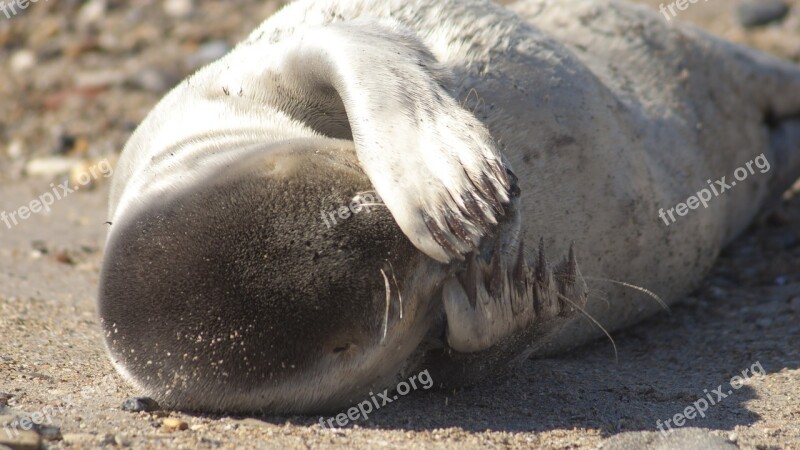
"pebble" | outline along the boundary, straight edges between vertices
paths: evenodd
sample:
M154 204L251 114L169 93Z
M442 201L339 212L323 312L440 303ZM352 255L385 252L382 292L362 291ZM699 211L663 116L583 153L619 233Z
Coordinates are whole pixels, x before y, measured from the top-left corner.
M147 68L135 73L129 78L128 83L131 87L154 93L163 93L170 89L175 83L164 73L158 70L150 68Z
M795 296L789 300L789 305L791 310L796 314L800 315L800 296Z
M50 441L60 441L63 437L60 428L52 425L41 425L37 427L38 434L45 440Z
M791 248L797 245L797 244L800 239L795 231L787 230L779 230L772 233L766 238L765 244L767 249L771 251L779 251Z
M192 71L212 62L222 57L230 50L230 46L227 42L220 40L212 40L200 46L192 55L188 56L185 60L187 68Z
M0 415L0 426L5 426L10 424L16 420L18 416L11 414L2 414L4 415Z
M128 447L131 445L131 441L127 438L124 436L118 434L114 436L114 442L117 446L124 447Z
M10 399L14 397L15 397L15 395L10 393L2 392L0 392L0 406L7 406Z
M737 15L740 25L746 28L752 28L766 25L783 20L789 12L790 8L788 4L782 0L745 0L740 2L737 8Z
M189 16L193 13L194 9L194 4L192 0L168 0L163 3L163 8L165 13L169 16L175 18L185 18Z
M10 433L4 432L0 433L0 445L4 445L14 450L38 450L41 445L41 437L36 432L19 430L14 430Z
M95 440L95 435L87 433L67 433L62 436L63 442L69 445L76 445L87 444Z
M773 325L774 321L770 318L760 318L756 320L756 325L760 328L765 329L769 328Z
M26 175L34 177L40 177L51 178L63 174L68 173L71 169L78 161L71 158L55 157L32 158L25 166L25 171Z
M188 423L180 419L171 417L166 417L168 418L163 419L163 426L165 430L169 431L173 431L184 430L188 429Z
M33 51L26 49L22 49L13 53L9 61L11 70L16 74L20 74L28 71L36 65L37 61L36 55Z
M722 300L728 298L728 294L726 290L720 287L716 286L712 286L708 288L708 293L713 299L718 300Z
M23 155L24 151L24 145L22 140L18 138L14 138L9 144L7 148L6 152L9 158L13 160L19 159Z
M82 189L91 190L98 186L99 182L105 177L98 168L98 161L90 160L81 160L73 165L70 169L69 174L69 180L70 186L78 186Z
M89 25L97 22L103 18L106 14L107 6L106 0L91 0L83 4L78 14L77 21L81 26Z
M132 397L124 401L121 406L122 410L130 412L150 412L162 409L160 406L155 400L147 397Z

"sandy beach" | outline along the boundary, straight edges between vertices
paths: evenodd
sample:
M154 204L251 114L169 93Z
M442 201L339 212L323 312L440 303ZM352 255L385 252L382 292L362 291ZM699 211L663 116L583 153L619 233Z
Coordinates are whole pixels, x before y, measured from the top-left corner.
M800 188L788 193L784 202L765 215L725 251L704 286L674 308L632 328L613 334L619 357L606 339L554 357L529 360L520 368L471 388L450 392L419 389L345 428L321 428L318 417L209 416L170 412L127 412L120 405L138 393L120 378L105 355L95 301L105 236L108 187L114 161L133 128L169 88L201 65L219 57L279 7L279 2L240 0L231 2L139 1L37 2L10 18L0 15L0 211L16 211L49 193L61 195L44 211L0 224L0 449L161 448L183 449L288 448L461 448L631 449L662 445L659 425L692 407L698 413L678 427L665 448L680 448L693 442L706 448L800 449ZM800 62L800 0L782 23L749 31L737 25L732 2L713 0L694 4L672 20L692 22L726 38ZM66 180L80 189L67 193L58 187Z

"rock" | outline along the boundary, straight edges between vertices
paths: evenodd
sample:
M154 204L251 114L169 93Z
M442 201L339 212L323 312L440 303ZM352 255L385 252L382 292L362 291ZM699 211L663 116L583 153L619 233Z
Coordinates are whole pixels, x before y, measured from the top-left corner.
M148 68L135 73L129 78L128 83L132 87L146 91L159 94L167 91L174 85L174 81L164 73L158 70L150 68Z
M738 450L737 446L723 438L715 436L701 429L695 428L687 428L683 429L675 429L665 434L660 432L630 432L618 434L604 441L600 447L604 450L636 450L640 449L663 450L681 449L686 450Z
M794 297L789 299L789 306L792 311L796 314L800 315L800 296L796 296Z
M168 0L163 3L163 8L165 13L169 16L175 18L185 18L191 15L194 11L194 4L192 0Z
M82 26L86 26L97 22L103 18L106 14L107 6L106 0L91 0L83 4L83 5L79 11L77 19L78 24Z
M737 15L740 25L747 28L751 28L766 25L783 20L789 12L790 8L788 4L782 0L745 0L740 2L737 8Z
M32 431L14 430L7 431L3 430L0 434L0 445L4 445L14 450L38 450L41 445L41 437L36 433Z
M16 74L20 74L28 71L36 65L37 61L37 56L33 51L26 49L15 51L9 60L11 71Z
M778 286L783 286L789 283L789 279L787 276L781 275L783 276L779 276L774 279L774 284Z
M114 436L114 442L117 446L122 447L127 447L131 446L131 441L123 435L118 434Z
M180 419L172 417L168 417L162 420L163 428L168 431L175 431L184 430L188 429L188 423Z
M759 328L764 329L770 328L773 324L774 322L771 318L763 317L765 318L760 318L756 320L756 324Z
M121 406L122 410L130 412L149 412L156 411L161 409L160 405L154 400L148 397L132 397L124 401Z
M772 233L765 239L766 248L771 251L780 251L791 248L797 245L797 244L800 239L797 233L791 230L779 230Z
M0 427L6 426L12 423L16 420L17 420L17 416L13 414L3 414L1 415L0 416Z
M104 161L88 160L82 160L71 166L69 174L69 182L70 186L74 186L77 191L78 188L82 189L91 190L98 186L102 179L106 177L106 172L100 170L100 165ZM104 164L109 163L106 160Z
M61 157L47 157L43 158L36 158L29 161L25 166L25 174L32 177L40 177L51 178L63 174L68 173L70 170L78 161L74 159Z
M52 425L41 425L37 427L38 433L42 439L49 441L58 441L63 439L60 428Z
M221 40L214 40L201 45L195 53L186 58L186 65L190 70L194 70L198 68L214 61L222 57L230 50L230 46L225 42Z
M70 445L84 445L93 442L95 439L95 435L86 433L68 433L63 435L63 443Z
M22 139L16 138L9 143L6 152L9 157L13 160L15 160L19 158L23 155L24 151L24 145Z
M15 397L15 395L10 393L2 392L0 392L0 406L7 406L11 398Z
M74 75L74 86L79 89L91 89L106 88L112 86L118 86L124 84L126 79L126 75L124 71L117 69L100 69L80 72Z

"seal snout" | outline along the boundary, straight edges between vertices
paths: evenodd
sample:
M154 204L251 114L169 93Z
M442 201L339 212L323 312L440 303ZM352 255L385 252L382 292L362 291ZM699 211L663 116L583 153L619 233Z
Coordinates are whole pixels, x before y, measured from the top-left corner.
M330 228L319 215L320 207L331 202L347 206L356 193L371 190L368 180L353 162L352 149L341 143L323 141L272 149L222 169L215 176L120 212L109 235L98 301L108 349L117 368L139 388L165 406L185 410L240 412L299 412L326 411L362 399L371 389L386 388L422 339L430 324L431 300L441 281L417 282L418 278L432 279L435 265L414 248L385 209L375 208L369 213L356 214Z

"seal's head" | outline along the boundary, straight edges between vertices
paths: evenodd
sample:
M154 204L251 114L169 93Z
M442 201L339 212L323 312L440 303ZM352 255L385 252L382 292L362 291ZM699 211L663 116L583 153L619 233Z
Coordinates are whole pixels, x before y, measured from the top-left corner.
M404 364L423 339L438 315L441 284L450 269L421 254L405 237L377 196L370 195L371 185L359 167L350 142L322 139L273 145L221 169L215 177L140 203L118 215L110 233L101 277L99 308L109 351L118 369L144 392L171 408L208 411L308 412L329 410L363 399L370 389L385 388L403 373Z

